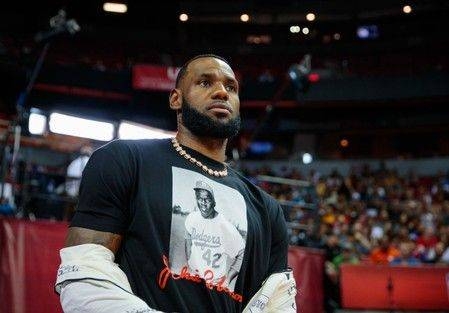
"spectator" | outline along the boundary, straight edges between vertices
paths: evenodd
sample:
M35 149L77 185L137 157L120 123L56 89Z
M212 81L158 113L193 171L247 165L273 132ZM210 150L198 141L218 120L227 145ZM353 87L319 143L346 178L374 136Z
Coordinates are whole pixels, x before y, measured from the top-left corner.
M398 265L415 266L421 264L421 261L413 255L413 252L415 248L415 243L414 245L413 241L408 240L410 241L405 241L400 243L399 247L400 255L394 258L390 263L390 265Z
M423 234L417 238L416 242L417 246L417 253L422 261L427 263L431 263L436 261L436 252L435 248L439 241L437 236L435 236L435 232L433 227L426 227Z
M400 255L400 251L390 244L390 241L387 236L383 237L379 240L379 246L373 249L370 255L370 258L373 263L378 264L389 264L392 260Z
M1 197L0 200L0 215L10 216L14 215L14 208L10 205L9 201L5 197Z

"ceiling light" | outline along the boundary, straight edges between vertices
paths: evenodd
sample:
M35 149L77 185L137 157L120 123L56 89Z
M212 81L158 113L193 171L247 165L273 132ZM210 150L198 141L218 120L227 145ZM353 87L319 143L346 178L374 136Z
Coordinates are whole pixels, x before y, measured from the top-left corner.
M339 33L335 33L333 36L334 40L340 40L341 39L341 35Z
M47 121L47 117L44 115L36 113L30 113L28 123L28 128L30 133L36 135L41 135L45 132Z
M309 153L304 153L302 156L302 160L303 164L308 164L312 163L313 159L313 156Z
M175 133L156 128L141 124L130 122L124 121L120 123L118 131L118 137L121 139L154 139L173 138L175 135Z
M180 21L185 22L189 19L189 16L185 13L183 13L179 15L179 19Z
M103 141L109 141L113 139L114 131L114 125L111 123L103 122L57 113L53 113L50 115L49 126L51 132L60 134L73 136L93 139Z
M309 21L314 21L316 17L314 13L309 13L306 15L306 19Z
M246 39L246 42L252 44L267 44L271 43L271 39L272 39L270 35L248 35Z
M377 26L375 25L365 25L357 28L357 36L361 39L371 39L379 37L379 30Z
M248 22L249 20L249 15L247 14L243 14L240 16L240 20L243 22Z
M344 138L344 140L343 138L340 142L340 146L344 148L348 147L349 146L349 142L348 140Z
M294 25L290 27L290 32L293 33L299 33L300 31L300 27L296 25Z
M411 13L412 11L412 10L411 6L407 5L406 4L403 8L403 12L407 14Z
M118 13L126 13L127 11L127 5L122 3L115 3L107 2L103 4L103 10L107 12Z
M306 35L309 34L309 28L305 27L302 29L302 33Z

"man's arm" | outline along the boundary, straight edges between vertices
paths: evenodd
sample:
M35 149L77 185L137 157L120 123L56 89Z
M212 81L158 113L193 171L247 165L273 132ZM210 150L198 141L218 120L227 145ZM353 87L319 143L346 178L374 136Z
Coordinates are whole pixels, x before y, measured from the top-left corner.
M113 141L94 152L84 170L80 189L78 205L66 238L65 247L60 250L61 261L56 278L55 291L60 294L61 305L65 313L80 312L92 313L155 312L143 300L134 295L127 276L115 261L115 255L119 250L122 243L122 234L126 232L129 213L130 196L133 192L135 178L136 164L131 145L123 141Z
M114 233L98 231L79 227L71 227L68 232L65 243L65 247L69 247L84 244L98 244L103 246L107 248L116 254L120 247L122 240L123 236L119 234L114 234Z
M58 271L57 289L60 293L60 299L63 310L67 313L74 313L79 311L97 313L119 313L128 311L143 312L160 312L149 307L144 301L133 294L126 275L114 262L114 255L119 250L123 236L118 234L93 230L79 227L71 227L66 238L65 248L61 249L61 265Z

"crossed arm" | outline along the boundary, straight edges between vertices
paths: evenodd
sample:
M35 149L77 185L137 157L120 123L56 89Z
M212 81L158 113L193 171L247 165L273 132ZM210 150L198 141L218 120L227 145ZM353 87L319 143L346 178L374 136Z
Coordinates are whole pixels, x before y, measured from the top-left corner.
M84 244L98 244L103 246L107 248L116 254L120 247L123 237L122 235L106 232L99 231L78 227L71 227L68 232L65 243L65 247L69 247Z
M60 292L60 299L64 312L73 313L81 311L91 313L122 313L128 310L142 312L160 312L149 307L144 301L133 294L126 275L114 262L114 255L119 249L123 239L123 235L77 227L71 227L66 238L65 248L61 250L61 264L56 283L61 285ZM77 271L71 271L75 267Z

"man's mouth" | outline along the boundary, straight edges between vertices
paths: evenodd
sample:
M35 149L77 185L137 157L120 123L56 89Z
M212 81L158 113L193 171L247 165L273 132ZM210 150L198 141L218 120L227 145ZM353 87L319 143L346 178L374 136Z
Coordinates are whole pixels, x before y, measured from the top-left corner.
M207 110L211 111L220 115L228 115L232 114L233 111L231 106L230 105L223 102L214 102L207 107Z

